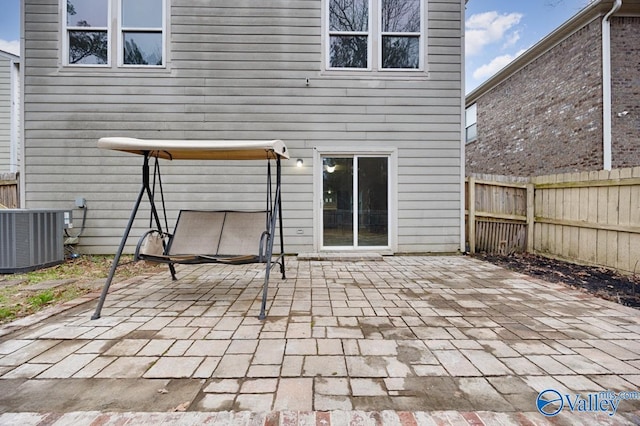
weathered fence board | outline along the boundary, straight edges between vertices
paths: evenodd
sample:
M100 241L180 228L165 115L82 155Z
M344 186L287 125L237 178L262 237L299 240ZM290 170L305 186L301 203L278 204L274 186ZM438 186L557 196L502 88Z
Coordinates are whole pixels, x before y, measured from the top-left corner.
M468 179L466 192L468 196L466 204L468 214L467 229L469 233L469 247L472 252L479 251L494 253L521 252L526 251L527 243L527 183L521 178L498 176L474 175Z
M0 173L0 208L18 208L20 204L19 201L18 173Z
M469 247L471 251L503 252L528 251L581 263L604 266L625 272L640 273L640 166L632 169L540 176L529 179L498 176L474 175L468 179L466 208L468 215Z

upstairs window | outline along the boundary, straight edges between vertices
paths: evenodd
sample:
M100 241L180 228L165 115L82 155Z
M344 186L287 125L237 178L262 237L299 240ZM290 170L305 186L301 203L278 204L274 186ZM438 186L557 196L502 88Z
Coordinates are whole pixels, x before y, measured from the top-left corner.
M68 51L67 61L69 65L109 65L109 27L110 15L109 0L66 0L66 31Z
M421 24L421 14L422 4L421 0L381 0L381 18L382 22L381 35L381 61L383 69L418 69L420 65L420 56L422 35Z
M65 6L65 40L64 47L65 65L103 66L107 67L111 66L111 58L116 57L118 66L162 67L165 63L165 20L166 0L61 0ZM112 29L112 16L116 16L117 30Z
M369 30L370 26L369 0L329 0L329 27L330 63L331 68L365 69L369 68L370 56L370 37Z
M121 51L123 56L121 62L125 65L146 65L163 66L163 0L122 0L121 17Z
M424 0L326 0L327 8L327 43L327 68L333 70L422 70L424 66L424 33L425 11Z

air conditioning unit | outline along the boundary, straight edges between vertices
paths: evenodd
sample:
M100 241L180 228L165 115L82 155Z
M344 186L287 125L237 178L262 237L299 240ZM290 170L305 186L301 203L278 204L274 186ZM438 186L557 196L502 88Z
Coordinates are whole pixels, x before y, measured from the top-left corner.
M69 218L70 212L62 210L8 209L0 211L0 273L18 273L31 271L37 269L62 263L64 259L64 238L65 216Z

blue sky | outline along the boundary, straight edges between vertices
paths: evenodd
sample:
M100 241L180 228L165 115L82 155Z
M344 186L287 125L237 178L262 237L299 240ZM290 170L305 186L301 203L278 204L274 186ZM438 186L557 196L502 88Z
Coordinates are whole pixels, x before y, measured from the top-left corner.
M11 52L9 53L19 54L20 22L20 0L0 0L0 50Z
M588 0L469 0L467 5L466 26L466 88L468 93L498 71L513 59L536 43L591 2ZM0 0L0 49L19 54L19 8L20 0Z
M468 93L497 72L519 55L534 45L589 4L591 0L469 0L466 12L466 89Z

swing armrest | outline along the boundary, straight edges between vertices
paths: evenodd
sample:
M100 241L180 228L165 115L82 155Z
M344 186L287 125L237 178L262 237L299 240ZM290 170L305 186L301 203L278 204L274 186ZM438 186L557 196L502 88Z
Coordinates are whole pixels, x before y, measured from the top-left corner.
M155 228L144 233L139 240L136 247L134 255L134 261L144 260L144 256L155 256L159 255L161 256L165 255L166 248L168 244L168 240L172 239L172 234L160 231Z
M261 235L260 239L259 248L259 252L258 256L259 262L263 262L265 259L266 252L265 254L264 249L268 243L268 239L270 238L270 234L269 232L265 230Z

